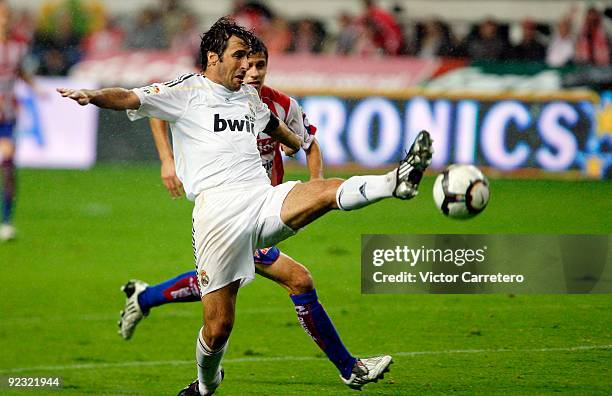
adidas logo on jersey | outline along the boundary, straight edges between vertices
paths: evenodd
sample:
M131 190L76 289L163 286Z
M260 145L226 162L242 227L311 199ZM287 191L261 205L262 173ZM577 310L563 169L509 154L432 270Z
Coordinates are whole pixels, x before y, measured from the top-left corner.
M234 131L239 131L241 132L245 130L249 133L253 133L255 129L254 126L254 117L248 115L244 115L245 119L238 120L234 119L227 119L221 118L219 114L214 114L214 121L213 132L220 132L225 131L228 129L233 132Z

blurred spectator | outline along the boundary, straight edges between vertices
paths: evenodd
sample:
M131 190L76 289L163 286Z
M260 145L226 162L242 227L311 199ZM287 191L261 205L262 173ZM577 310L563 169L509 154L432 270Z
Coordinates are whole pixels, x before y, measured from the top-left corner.
M474 60L501 60L503 57L508 47L506 40L503 39L499 32L499 26L495 20L489 18L482 22L478 27L477 33L467 39L466 49L468 57Z
M43 3L39 18L39 31L52 35L59 20L59 15L69 20L73 32L80 38L92 31L98 29L103 25L103 21L106 17L105 9L102 3L96 0L48 0Z
M164 29L164 34L172 46L171 42L179 32L183 33L191 29L191 26L185 26L193 23L193 26L197 25L193 11L189 9L183 4L183 0L160 0L159 12L161 21ZM185 45L189 47L189 43Z
M26 10L19 12L14 11L12 14L11 33L12 36L16 37L20 40L30 43L32 42L35 30L35 20L31 13Z
M54 15L55 19L54 23L55 29L52 33L41 31L36 32L34 38L34 52L38 57L40 63L38 73L44 75L66 75L71 67L81 59L80 37L73 28L69 13L65 10L61 10Z
M186 52L192 54L193 56L197 56L199 52L200 42L201 41L200 36L202 33L198 27L198 19L192 14L184 14L181 19L178 28L171 37L170 42L170 49L174 51Z
M270 23L262 25L261 29L262 31L261 36L267 47L269 54L285 52L289 50L292 44L293 36L289 23L281 17L274 17Z
M559 67L567 65L573 61L575 52L575 41L572 32L572 21L570 16L565 16L558 23L552 39L547 49L546 62L550 67Z
M98 54L111 52L121 48L122 46L125 35L123 31L112 18L106 18L103 25L100 28L93 31L84 37L81 44L85 55L96 53Z
M167 38L165 35L165 31L158 11L154 8L148 7L139 13L135 23L130 24L130 30L128 31L125 43L126 48L162 49L167 47Z
M410 26L410 22L406 15L404 7L398 1L391 7L392 15L400 29L402 40L402 47L399 52L400 55L407 55L410 53L410 49L408 45L408 39L407 32L410 30L406 27Z
M299 53L320 53L322 50L326 34L321 22L309 18L298 21L296 31L293 37L292 51Z
M377 29L377 25L366 19L361 26L361 30L355 45L355 54L365 57L382 56L386 53L376 40L380 33Z
M237 0L233 6L231 16L235 19L238 24L243 26L250 30L253 30L257 35L261 35L265 29L264 26L269 24L275 16L271 9L264 4L258 1L249 1Z
M373 38L377 46L383 49L386 54L393 55L399 55L402 51L404 47L404 42L402 30L392 14L384 10L376 5L374 0L362 0L366 10L359 20L365 26L369 34L376 34Z
M38 73L46 75L66 75L69 69L81 59L82 54L80 43L83 36L103 25L105 14L103 5L99 2L94 0L65 0L61 1L46 1L41 8L38 27L34 35L33 54L39 64Z
M595 8L591 6L587 12L584 23L577 41L576 50L576 60L578 63L598 65L599 66L607 66L610 62L610 52L609 43L603 26L601 13Z
M449 26L440 20L429 20L422 24L417 24L416 29L415 55L421 57L429 58L434 57L446 57L451 55L453 48L452 39Z
M353 50L359 34L359 30L353 17L347 12L342 12L338 18L338 21L340 29L336 42L336 53L346 55L352 52Z
M532 19L528 18L521 23L522 31L522 35L521 42L513 48L513 57L518 60L527 61L544 61L546 53L546 47L538 41L537 34L537 25Z

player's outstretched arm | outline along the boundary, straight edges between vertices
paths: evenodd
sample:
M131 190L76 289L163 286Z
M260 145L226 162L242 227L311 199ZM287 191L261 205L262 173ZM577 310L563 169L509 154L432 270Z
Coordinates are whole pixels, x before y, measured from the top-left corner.
M83 106L89 104L93 104L99 107L116 110L121 110L138 109L141 105L140 100L136 94L130 90L122 88L107 88L95 90L79 89L81 90L62 88L58 88L57 91L63 96L74 100Z
M168 122L154 118L150 118L150 126L155 144L161 163L161 178L164 185L173 198L180 198L184 193L183 186L176 174L175 165L172 148L168 136Z

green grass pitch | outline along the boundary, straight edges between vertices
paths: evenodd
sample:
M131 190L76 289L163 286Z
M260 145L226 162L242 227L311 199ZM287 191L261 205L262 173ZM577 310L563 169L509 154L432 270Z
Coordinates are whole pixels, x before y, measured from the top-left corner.
M305 264L313 274L319 295L349 349L358 356L382 353L394 354L395 363L383 381L364 387L364 395L450 394L612 394L612 295L360 295L360 234L376 233L610 233L611 182L576 182L521 180L492 180L492 199L486 211L472 221L454 222L437 213L430 194L433 178L424 179L421 196L410 202L389 200L357 212L329 214L281 245L282 250ZM195 377L194 359L195 337L201 322L200 304L176 304L155 309L140 325L133 339L127 343L117 335L116 321L124 300L118 288L129 278L140 278L152 284L192 268L190 202L169 199L159 180L157 166L106 166L87 171L21 170L16 223L20 237L13 243L0 245L0 376L63 376L64 388L50 394L81 395L85 394L172 395ZM217 395L347 395L356 393L341 383L334 368L300 328L286 293L268 280L258 278L239 293L237 320L225 362L226 378ZM0 394L30 394L26 391L8 390L3 384Z

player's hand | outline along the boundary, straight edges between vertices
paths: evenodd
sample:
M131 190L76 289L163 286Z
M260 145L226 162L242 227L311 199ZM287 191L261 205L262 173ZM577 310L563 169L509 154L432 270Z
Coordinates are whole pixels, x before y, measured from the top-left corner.
M173 160L169 160L165 161L162 161L161 170L161 178L166 188L170 194L172 198L177 198L181 197L184 193L183 185L176 175L175 166Z
M291 148L281 143L281 149L283 150L284 154L290 157L292 157L296 154L298 150L294 150Z
M84 106L90 103L91 98L87 90L78 90L63 88L58 88L57 90L63 97L67 97L74 100L80 104L80 105Z

